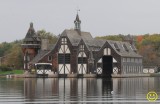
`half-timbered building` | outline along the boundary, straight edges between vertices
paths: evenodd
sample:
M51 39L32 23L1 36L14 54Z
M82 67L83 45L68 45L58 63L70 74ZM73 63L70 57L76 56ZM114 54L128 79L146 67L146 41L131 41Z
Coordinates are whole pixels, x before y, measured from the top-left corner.
M30 31L34 31L32 23L22 45L22 47L24 55L24 65L25 65L24 69L29 70L29 67L25 67L31 65L31 66L35 63L52 63L53 73L64 74L75 74L79 75L90 74L96 74L100 76L111 76L111 74L133 74L142 73L143 66L142 65L142 56L140 56L137 52L137 50L133 44L127 41L116 41L97 39L93 38L91 34L88 32L81 31L81 21L79 18L78 13L74 22L76 28L72 29L67 29L62 32L58 38L58 40L52 47L48 48L42 48L43 44L42 39L40 42L38 35L34 34L36 33ZM28 58L30 60L27 60L27 56Z

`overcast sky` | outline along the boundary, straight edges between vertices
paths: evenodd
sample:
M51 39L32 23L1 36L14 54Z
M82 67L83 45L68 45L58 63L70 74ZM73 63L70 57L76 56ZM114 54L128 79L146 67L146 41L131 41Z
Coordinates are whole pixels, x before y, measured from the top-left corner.
M13 41L17 39L23 39L25 36L29 27L30 22L34 22L34 27L36 31L39 30L44 29L49 32L51 32L57 35L63 32L64 29L74 28L74 24L73 21L75 20L77 7L80 9L79 16L82 22L81 26L81 30L90 32L94 36L92 37L105 35L122 34L134 34L134 35L150 33L160 33L160 0L0 0L0 43L5 41L9 42Z

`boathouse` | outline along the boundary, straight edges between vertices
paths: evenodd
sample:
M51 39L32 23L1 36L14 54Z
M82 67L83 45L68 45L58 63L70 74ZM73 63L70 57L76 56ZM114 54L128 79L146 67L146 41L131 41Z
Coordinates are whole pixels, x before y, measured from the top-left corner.
M95 74L101 76L111 76L111 74L135 74L142 73L143 71L142 60L142 56L137 53L137 50L132 40L127 38L126 37L125 41L116 41L97 39L93 38L91 34L89 32L85 32L81 30L81 20L79 19L79 15L77 14L74 22L75 26L74 29L66 29L62 32L58 38L58 41L50 47L48 47L47 42L48 41L40 38L36 33L33 27L33 23L31 23L28 31L22 45L22 49L24 54L24 68L25 70L29 70L33 67L35 63L52 63L53 73L56 73L60 75L75 74L80 75L91 74Z

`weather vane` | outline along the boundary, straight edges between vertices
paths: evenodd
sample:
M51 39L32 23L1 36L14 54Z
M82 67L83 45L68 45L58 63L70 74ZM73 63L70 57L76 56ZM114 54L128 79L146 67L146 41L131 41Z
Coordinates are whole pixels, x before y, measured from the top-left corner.
M77 6L77 15L80 10Z

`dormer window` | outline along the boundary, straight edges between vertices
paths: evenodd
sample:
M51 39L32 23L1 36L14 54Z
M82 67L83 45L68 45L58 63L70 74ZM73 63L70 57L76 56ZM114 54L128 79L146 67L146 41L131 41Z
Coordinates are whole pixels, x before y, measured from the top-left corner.
M121 51L120 50L118 46L117 43L114 43L114 46L117 51Z
M128 52L129 50L126 45L127 44L123 44L122 46L124 49L124 50Z
M135 46L133 45L131 45L130 48L135 52L137 52L137 50Z

